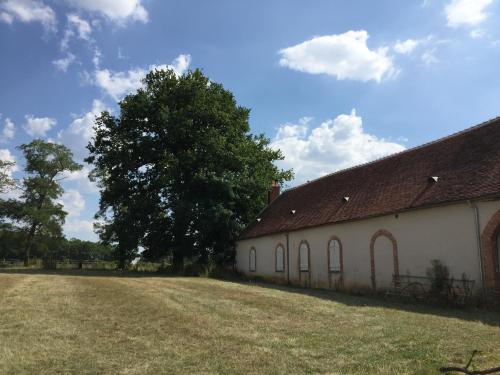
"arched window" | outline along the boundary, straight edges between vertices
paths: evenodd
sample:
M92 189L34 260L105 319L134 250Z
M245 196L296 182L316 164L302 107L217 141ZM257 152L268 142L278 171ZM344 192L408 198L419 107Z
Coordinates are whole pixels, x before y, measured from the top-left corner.
M299 249L299 267L300 271L309 271L309 248L308 244L305 241L300 244Z
M275 266L276 272L284 272L284 267L285 269L284 262L285 259L284 254L284 249L282 245L280 244L276 247L275 254Z
M256 270L256 251L254 247L253 246L250 250L249 255L249 271L251 272L255 272Z
M497 233L496 246L496 251L497 255L496 259L497 261L496 268L498 273L500 273L500 230L498 234Z
M335 239L331 239L328 244L328 259L329 271L332 272L341 272L341 246L339 240Z

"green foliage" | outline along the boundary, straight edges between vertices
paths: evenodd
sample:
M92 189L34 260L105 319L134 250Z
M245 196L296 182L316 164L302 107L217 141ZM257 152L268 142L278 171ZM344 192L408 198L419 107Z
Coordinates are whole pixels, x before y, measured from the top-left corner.
M4 193L10 189L10 188L14 187L15 183L14 179L12 179L11 174L11 172L15 165L15 163L13 162L8 161L4 160L0 160L0 193Z
M25 177L22 182L23 192L20 200L11 200L3 202L1 212L15 223L20 231L24 232L25 258L28 263L31 250L37 250L48 266L52 263L53 254L51 254L52 249L57 246L57 242L62 240L62 226L66 215L61 204L56 202L63 192L60 182L63 173L79 170L82 166L74 162L70 150L64 146L37 139L28 144L24 144L18 147L23 153L26 160Z
M56 261L70 260L73 261L109 261L113 260L113 249L109 246L99 243L74 239L66 240L65 238L36 236L31 247L31 257L42 259L45 265L49 267L54 267ZM0 224L0 260L5 259L11 260L24 258L25 246L25 232L8 223Z
M435 259L431 261L431 267L426 270L427 277L431 278L431 293L440 294L448 290L453 280L450 280L450 276L448 267L439 260Z
M8 223L0 224L0 259L23 259L20 256L24 250L23 246L24 240L24 233Z
M89 146L90 156L87 161L94 164L93 177L97 180L101 190L100 208L97 217L104 221L98 230L102 240L115 246L115 255L123 268L137 256L139 246L145 248L142 257L155 261L171 255L174 269L183 269L184 259L194 260L199 263L230 263L234 256L234 243L241 231L266 206L267 192L273 179L282 183L292 178L291 171L278 170L273 161L282 159L281 152L269 148L269 140L262 135L256 136L249 133L249 109L237 105L233 95L219 84L212 82L198 70L179 76L170 70L150 72L145 79L145 88L125 98L120 104L121 112L117 119L104 111L96 122L96 137Z
M84 260L94 261L99 260L111 261L113 259L112 252L113 251L110 246L99 243L77 239L64 240L60 250L57 254L57 260L65 259L85 261Z

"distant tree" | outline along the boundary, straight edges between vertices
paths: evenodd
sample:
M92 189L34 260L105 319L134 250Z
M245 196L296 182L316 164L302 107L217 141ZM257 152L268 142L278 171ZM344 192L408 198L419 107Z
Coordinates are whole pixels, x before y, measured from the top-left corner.
M22 259L23 250L22 246L24 237L22 233L10 223L0 223L0 259Z
M250 134L248 109L237 105L233 95L219 84L211 81L197 69L179 77L171 70L151 71L144 80L144 87L120 102L120 117L114 117L104 111L95 123L96 136L89 146L90 156L86 161L94 164L93 175L98 181L101 192L100 207L97 217L104 221L99 229L102 241L116 244L116 255L123 266L135 257L139 246L144 247L143 257L153 259L171 256L175 270L182 270L185 258L193 258L202 263L211 261L222 263L232 261L234 243L242 228L253 219L265 205L271 181L276 180L282 183L292 178L292 172L278 169L273 162L283 159L280 151L269 148L269 140L262 135L256 136Z
M24 144L18 147L23 153L26 160L25 177L22 182L23 191L20 202L12 200L8 202L8 213L12 220L17 222L24 233L25 243L25 264L28 264L35 238L37 238L37 245L41 251L48 250L54 243L54 239L62 239L62 225L65 219L66 213L63 209L62 205L56 202L63 192L60 182L63 173L79 170L83 167L72 160L72 152L65 146L43 141L39 139L28 144Z
M89 260L112 260L112 248L108 246L99 243L72 238L73 239L65 240L61 243L59 254L56 254L56 259L61 260L65 259L82 261Z

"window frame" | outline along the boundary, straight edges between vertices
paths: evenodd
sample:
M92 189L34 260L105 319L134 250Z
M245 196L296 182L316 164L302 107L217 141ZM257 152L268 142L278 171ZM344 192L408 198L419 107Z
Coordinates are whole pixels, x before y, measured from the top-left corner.
M331 236L327 243L327 260L328 272L331 273L339 274L343 273L343 258L342 243L339 237L335 236ZM338 245L338 259L339 269L337 270L338 269L333 270L332 268L330 252L330 244L334 241L336 241Z
M311 268L310 263L310 248L309 244L306 240L302 240L299 245L298 257L299 259L298 265L299 271L300 273L305 272L310 272ZM302 259L301 255L301 251L302 245L305 245L307 250L307 269L302 269L302 264L301 259Z
M277 272L281 273L285 272L285 249L283 245L284 244L279 243L275 248L275 272ZM282 265L281 263L282 268L280 271L278 268L278 249L281 249L282 253Z
M249 251L249 262L248 266L249 272L256 272L257 259L256 248L253 246L252 246ZM252 268L252 252L254 255L254 259L253 270Z

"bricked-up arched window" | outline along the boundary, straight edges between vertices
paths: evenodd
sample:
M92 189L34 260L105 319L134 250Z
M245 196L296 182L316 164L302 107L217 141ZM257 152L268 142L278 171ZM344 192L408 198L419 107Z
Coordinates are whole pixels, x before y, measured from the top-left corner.
M341 256L340 252L341 250L339 241L336 239L332 239L329 241L328 250L328 257L329 271L332 272L341 272Z
M309 248L308 244L305 241L300 244L299 249L299 267L300 271L309 271Z
M276 272L284 272L284 268L285 268L284 264L285 258L284 253L284 249L282 245L280 243L276 248L275 256L276 268L275 266Z
M255 272L256 270L256 250L253 246L250 250L249 255L249 271L251 272Z

